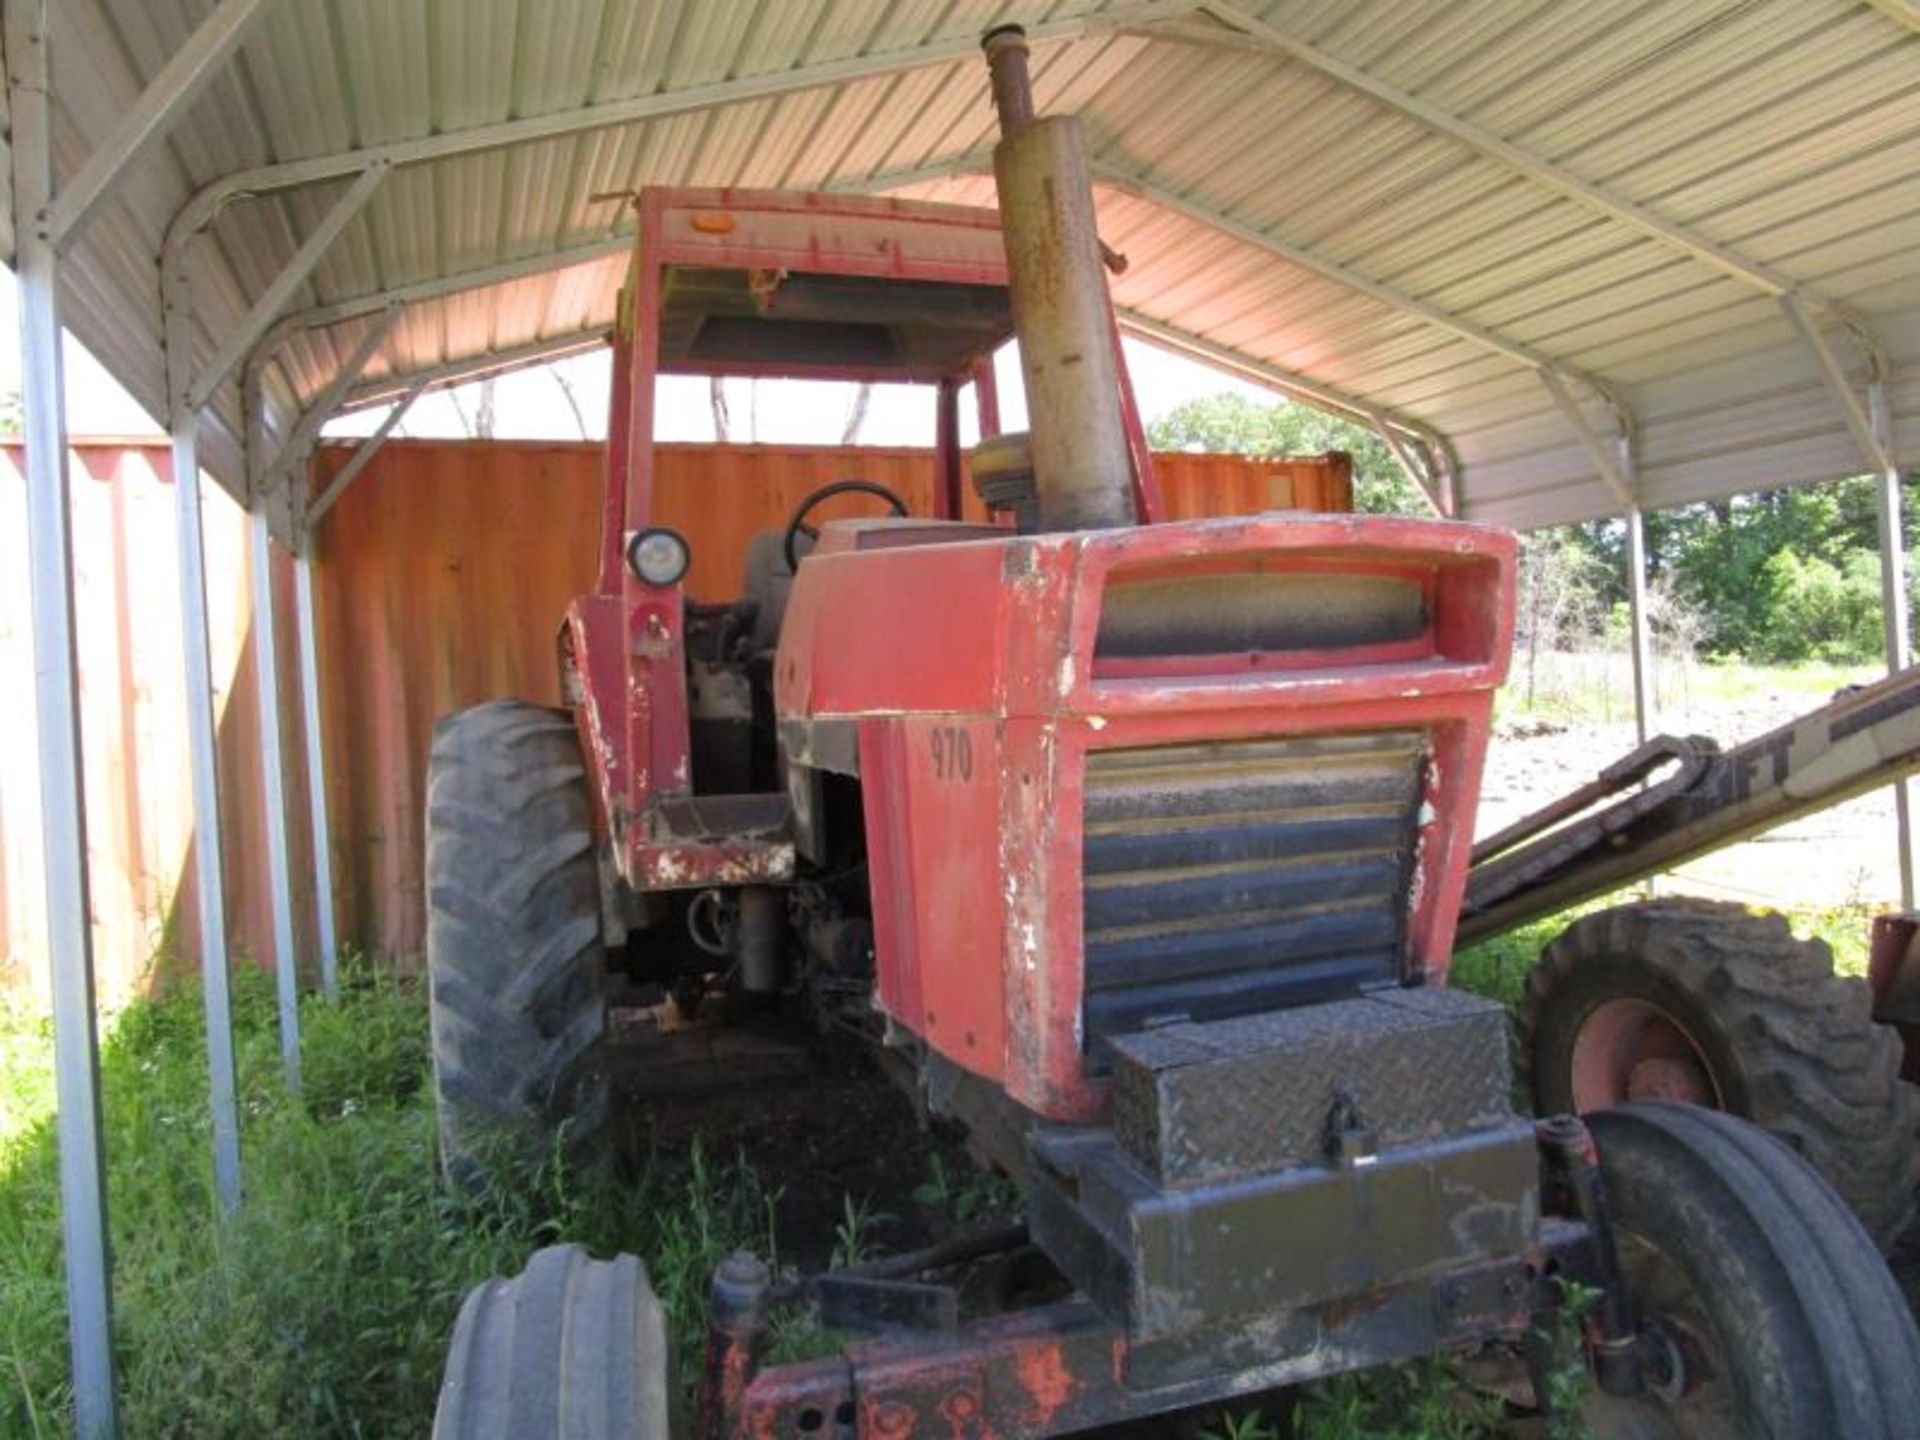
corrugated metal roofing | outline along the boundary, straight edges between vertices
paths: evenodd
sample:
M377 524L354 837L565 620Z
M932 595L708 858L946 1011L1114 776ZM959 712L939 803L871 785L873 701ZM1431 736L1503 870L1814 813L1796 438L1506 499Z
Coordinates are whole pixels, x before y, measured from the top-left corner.
M600 196L648 184L848 185L990 204L981 169L995 134L975 36L1003 20L1040 27L1035 72L1042 108L1083 114L1098 154L1103 231L1132 261L1115 298L1160 334L1425 428L1453 453L1466 516L1528 526L1618 511L1620 503L1535 371L1541 361L1568 377L1597 429L1610 393L1638 430L1640 497L1651 506L1861 471L1862 454L1767 281L1801 292L1861 381L1870 337L1886 365L1898 447L1920 452L1920 26L1902 0L1281 0L1194 4L1011 0L268 0L248 39L161 146L149 151L69 252L66 319L157 415L165 395L157 261L169 224L196 193L234 174L315 159L294 184L228 202L193 256L204 360L379 147L624 104L612 123L430 158L408 148L289 308L334 307L319 326L286 328L264 372L263 432L271 448L356 348L386 292L546 256L581 262L407 304L366 371L369 383L578 335L608 323L624 262L606 249L581 257L624 225L624 206ZM212 9L214 0L71 0L53 8L57 176L67 176ZM216 395L206 458L226 485L243 488L239 384ZM1516 168L1514 148L1572 183Z

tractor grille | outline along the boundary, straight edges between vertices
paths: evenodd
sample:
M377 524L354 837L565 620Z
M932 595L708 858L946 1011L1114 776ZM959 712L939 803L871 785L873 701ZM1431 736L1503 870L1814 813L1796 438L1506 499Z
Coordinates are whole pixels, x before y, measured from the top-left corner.
M1406 906L1418 819L1425 737L1418 730L1093 752L1087 756L1084 804L1084 1037L1097 1067L1104 1068L1105 1037L1177 1019L1208 1020L1313 1002L1399 978L1404 950Z

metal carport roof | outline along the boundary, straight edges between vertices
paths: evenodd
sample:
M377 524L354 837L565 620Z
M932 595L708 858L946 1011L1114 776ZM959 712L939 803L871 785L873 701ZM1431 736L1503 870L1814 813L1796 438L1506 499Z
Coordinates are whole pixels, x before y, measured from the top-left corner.
M261 376L256 484L316 402L354 403L585 342L609 323L624 263L618 192L649 183L856 187L984 202L992 120L976 38L990 24L1018 19L1033 31L1042 106L1084 114L1099 156L1103 228L1132 261L1115 294L1139 331L1385 423L1414 461L1452 469L1463 516L1526 527L1859 472L1920 444L1920 19L1910 0L1465 0L1082 3L886 0L68 0L51 20L56 193L116 131L136 131L142 94L168 66L203 84L75 232L64 266L66 320L158 417L167 415L162 271L192 277L194 399L205 398L204 462L237 495L249 486L240 441L244 377Z

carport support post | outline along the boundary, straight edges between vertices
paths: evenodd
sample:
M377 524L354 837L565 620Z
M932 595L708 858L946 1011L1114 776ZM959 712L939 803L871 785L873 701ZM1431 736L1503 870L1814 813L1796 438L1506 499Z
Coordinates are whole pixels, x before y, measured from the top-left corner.
M1867 405L1863 408L1847 370L1801 298L1791 293L1781 296L1781 309L1815 359L1819 375L1839 404L1844 422L1877 479L1878 520L1882 571L1884 645L1889 673L1904 669L1910 661L1910 636L1901 517L1901 476L1886 389L1885 358L1869 337L1854 331L1866 352ZM1915 863L1909 786L1905 780L1893 782L1903 907L1913 909L1916 898Z
M315 886L316 923L323 994L330 1003L338 1000L338 967L330 845L330 832L325 775L312 584L312 535L307 532L294 552L295 598L307 772Z
M1654 665L1648 611L1646 542L1643 510L1637 504L1627 511L1626 560L1630 610L1630 633L1636 728L1639 741L1644 743L1650 736L1654 706Z
M176 266L163 279L165 333L186 714L203 1000L209 1073L209 1107L216 1197L222 1214L231 1216L241 1201L241 1183L217 759L216 719L208 626L198 444L198 415L186 401L191 378L192 298L183 258L174 256Z
M22 348L26 491L40 798L43 833L48 955L53 1003L60 1194L76 1431L85 1440L106 1440L117 1432L106 1206L75 643L61 328L57 305L57 258L49 220L52 191L46 0L10 0L4 17L12 120L13 210Z
M294 945L283 764L271 539L264 498L257 498L249 513L252 547L253 636L258 700L261 769L274 933L279 1026L285 1083L289 1093L297 1096L301 1089L301 1062L299 1034L297 960Z
M1876 377L1868 386L1870 424L1883 461L1876 478L1883 606L1884 646L1890 673L1906 668L1912 661L1909 605L1902 517L1901 471L1897 461L1891 418L1884 380ZM1911 782L1903 779L1894 783L1900 876L1903 908L1913 910L1920 887L1916 882Z

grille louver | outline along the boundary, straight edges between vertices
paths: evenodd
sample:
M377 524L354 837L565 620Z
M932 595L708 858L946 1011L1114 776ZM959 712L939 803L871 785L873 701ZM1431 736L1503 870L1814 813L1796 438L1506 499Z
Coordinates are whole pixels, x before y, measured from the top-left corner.
M1403 966L1405 912L1418 818L1425 736L1417 730L1092 752L1085 773L1083 875L1086 1042L1099 1061L1105 1036L1177 1019L1207 1020L1307 1003L1397 979Z

